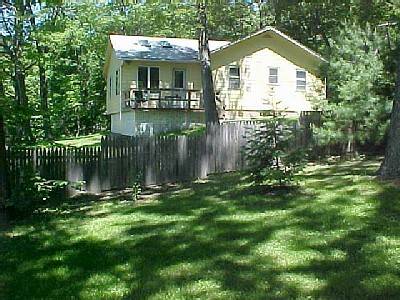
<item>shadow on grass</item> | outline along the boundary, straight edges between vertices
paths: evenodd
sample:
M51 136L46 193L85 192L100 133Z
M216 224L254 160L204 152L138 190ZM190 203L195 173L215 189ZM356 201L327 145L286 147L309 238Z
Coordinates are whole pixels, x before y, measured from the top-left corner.
M211 177L208 182L189 184L160 194L154 201L136 204L114 200L103 202L79 202L59 212L43 214L15 224L14 228L1 237L0 264L2 271L0 278L6 299L72 298L167 299L181 298L222 299L281 299L306 297L319 298L394 298L400 294L400 259L397 250L400 246L400 193L398 189L377 181L371 176L376 164L369 162L356 162L319 167L306 173L298 190L287 193L261 193L253 188L240 173Z

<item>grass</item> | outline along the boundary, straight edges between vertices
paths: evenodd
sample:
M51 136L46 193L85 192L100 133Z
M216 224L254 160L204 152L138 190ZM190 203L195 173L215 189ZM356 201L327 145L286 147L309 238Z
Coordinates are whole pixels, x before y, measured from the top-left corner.
M107 134L107 132L100 132L102 133L97 133L83 136L63 138L58 140L45 141L41 141L33 145L32 147L41 147L46 148L59 146L66 147L72 147L77 148L87 146L100 146L101 144L101 138Z
M171 131L158 134L161 136L168 136L166 137L173 136L193 136L200 135L204 134L204 133L206 129L205 125L197 125L190 128L176 131Z
M209 181L190 184L166 191L152 199L135 203L118 198L102 201L76 202L56 211L49 211L38 214L28 220L16 222L2 236L0 242L0 298L5 299L269 299L307 298L340 299L380 299L397 298L400 294L400 189L390 184L377 181L373 175L378 165L376 161L355 161L346 163L309 166L298 190L287 193L260 194L251 187L244 176L238 173L211 177Z
M101 146L101 138L107 134L107 132L98 133L82 136L66 138L58 140L52 141L42 141L34 145L37 147L52 147L57 146L70 147L77 148L87 146ZM160 136L190 136L199 135L203 134L205 130L205 126L200 125L191 128L178 131L167 132L165 133L161 133Z
M104 134L100 133L95 133L97 134L85 135L87 136L82 136L71 138L60 140L55 141L54 144L58 146L71 147L77 147L75 148L86 146L99 146L101 143L101 139Z

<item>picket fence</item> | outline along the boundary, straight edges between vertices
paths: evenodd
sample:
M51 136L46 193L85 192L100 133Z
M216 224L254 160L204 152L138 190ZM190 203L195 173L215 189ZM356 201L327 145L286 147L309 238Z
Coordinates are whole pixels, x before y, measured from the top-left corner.
M253 122L234 122L215 126L211 126L202 134L187 136L163 136L141 137L109 136L102 138L101 146L76 148L61 148L57 147L38 149L7 149L7 158L9 167L7 181L10 190L23 183L23 179L35 172L44 178L54 180L64 180L72 183L83 182L85 191L96 193L109 190L126 188L138 180L145 186L186 181L205 177L211 174L242 170L246 168L246 162L243 150L252 132L259 127L259 123ZM309 143L311 135L305 131L299 131L299 143L303 145Z

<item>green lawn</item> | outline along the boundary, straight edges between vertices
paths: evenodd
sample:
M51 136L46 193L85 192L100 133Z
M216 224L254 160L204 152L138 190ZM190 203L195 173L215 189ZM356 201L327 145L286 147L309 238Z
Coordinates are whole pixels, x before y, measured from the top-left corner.
M38 147L47 148L56 146L67 147L75 147L77 148L87 146L100 146L101 144L101 138L107 134L107 132L103 132L101 133L97 133L93 134L74 137L62 138L58 140L45 141L41 141L32 146L34 147Z
M197 125L190 128L176 131L173 131L161 133L158 135L163 136L168 136L166 137L173 136L190 136L203 135L206 130L206 129L205 125Z
M54 212L49 211L15 224L0 238L0 298L5 299L260 299L316 298L335 299L345 298L360 299L373 298L377 299L398 298L400 293L400 188L375 180L373 174L379 164L375 161L357 161L346 163L309 167L298 190L288 194L278 193L261 194L252 189L243 175L233 174L211 177L208 182L199 182L164 192L154 198L136 204L118 199L77 203Z
M95 133L97 134L93 134L84 136L75 137L67 139L59 140L55 141L54 144L58 146L73 147L94 146L99 146L101 143L101 139L104 134L99 133Z
M68 147L72 147L77 148L87 146L101 146L101 138L107 134L107 132L103 132L99 133L82 136L66 138L54 141L44 141L37 144L34 146L45 147L59 146ZM199 135L203 134L205 130L205 126L200 125L195 127L183 130L164 133L160 134L160 136L184 136L182 135L188 136Z

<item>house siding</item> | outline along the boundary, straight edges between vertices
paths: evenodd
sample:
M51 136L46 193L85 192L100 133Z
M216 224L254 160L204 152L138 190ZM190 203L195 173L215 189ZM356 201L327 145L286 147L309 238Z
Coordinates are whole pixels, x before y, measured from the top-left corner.
M275 108L293 112L308 111L313 109L312 100L318 98L325 97L325 89L323 81L310 71L299 66L269 49L263 49L248 53L249 49L237 47L235 51L242 52L243 56L235 54L241 58L237 60L229 59L228 51L224 56L215 55L213 62L214 69L213 73L216 91L219 95L219 100L226 110L270 110ZM238 66L240 69L240 89L229 89L229 66ZM306 91L297 91L296 84L296 71L300 69L305 70L307 75L307 84ZM270 67L278 69L278 84L270 84L268 80ZM233 114L226 113L227 117Z
M218 108L221 118L227 120L260 118L262 111L276 109L288 111L295 115L303 111L313 110L313 100L326 97L324 80L319 78L319 66L323 60L303 49L284 39L276 39L266 34L236 44L211 54L212 65ZM158 61L121 61L116 58L115 51L111 48L107 74L107 113L111 116L112 132L127 135L154 134L161 132L186 128L193 124L204 123L204 112L200 111L172 110L151 109L147 110L125 108L125 104L121 102L120 96L115 94L115 70L121 70L121 79L122 101L129 91L138 87L138 66L153 67L160 67L160 88L173 88L173 69L186 69L186 89L201 90L201 68L200 63L189 62L185 63ZM240 85L238 89L229 89L229 66L236 66L240 68ZM298 91L296 87L296 72L300 69L306 71L307 85L305 91ZM278 84L269 84L269 67L278 69ZM109 93L109 80L112 76L112 89Z
M186 83L187 81L186 89L201 89L201 84L200 65L196 63L185 63L163 62L156 62L158 61L150 62L128 61L123 64L123 74L122 87L123 91L127 91L130 89L137 89L138 66L149 67L160 67L160 88L173 88L173 69L186 69Z
M117 59L117 58L114 51L111 51L111 56L108 68L107 77L106 76L107 84L107 95L106 110L107 114L115 113L120 111L120 95L116 95L115 90L116 79L115 76L117 70L120 70L121 64L122 66L122 61ZM111 76L112 81L111 92L110 90L110 86L109 82Z
M200 111L190 111L168 110L163 111L153 110L138 110L136 111L131 111L114 114L111 115L111 132L114 133L130 136L141 135L152 135L171 131L175 131L185 129L195 125L199 125L204 123L204 113Z

